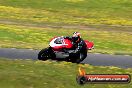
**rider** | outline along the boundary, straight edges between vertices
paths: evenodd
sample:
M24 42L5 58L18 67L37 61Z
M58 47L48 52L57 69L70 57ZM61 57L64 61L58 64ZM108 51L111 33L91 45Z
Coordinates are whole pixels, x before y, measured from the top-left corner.
M84 54L86 55L81 57L84 58L87 56L87 48L86 44L82 38L81 37L79 32L74 32L72 37L63 37L70 40L71 40L73 45L73 52L70 53L75 53L79 55L81 53L86 53Z

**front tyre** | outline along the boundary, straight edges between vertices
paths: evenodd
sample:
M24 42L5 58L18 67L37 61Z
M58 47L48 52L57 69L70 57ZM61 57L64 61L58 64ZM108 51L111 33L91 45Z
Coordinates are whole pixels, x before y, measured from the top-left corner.
M71 61L73 63L79 63L84 60L87 56L87 53L79 53L77 54L73 54Z
M80 59L75 61L78 63L79 63L84 60L87 56L87 53L80 53L80 55L78 59Z
M49 46L48 48L42 49L38 54L38 59L40 60L44 60L45 62L45 60L54 58L55 56L53 52L50 48Z

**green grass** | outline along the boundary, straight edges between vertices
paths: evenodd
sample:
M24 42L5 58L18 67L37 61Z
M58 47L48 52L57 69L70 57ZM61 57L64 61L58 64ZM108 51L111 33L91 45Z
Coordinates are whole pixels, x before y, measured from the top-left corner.
M66 25L78 25L78 24L82 25L97 24L116 25L132 25L132 10L131 12L132 6L132 1L130 0L49 0L38 0L40 1L32 0L31 1L25 0L2 0L0 2L0 19L12 21L25 22L30 22L39 24Z
M33 0L27 1L29 0L1 0L0 3L0 47L5 47L26 48L41 49L48 46L49 40L51 38L54 36L71 35L73 31L79 31L84 39L87 39L95 42L95 50L91 51L93 52L108 53L113 54L127 54L132 55L132 45L131 47L132 41L131 28L132 22L132 10L131 12L132 6L132 1L130 0L49 0L38 0L40 1ZM83 29L89 29L87 30L81 30Z
M130 74L132 77L132 69L128 68L129 69L124 69L116 67L110 66L106 67L102 66L92 66L87 64L83 65L79 65L71 63L65 62L46 61L41 61L23 60L10 60L2 58L0 60L0 80L1 80L0 84L0 88L130 88L132 87L132 83L128 84L90 84L82 86L78 85L76 82L76 76L78 73L78 67L81 66L85 69L87 74Z
M83 38L86 40L89 40L94 42L95 44L95 49L91 51L93 52L108 53L112 54L115 53L121 53L119 54L123 53L132 55L131 54L132 48L131 43L132 45L132 37L131 33L127 32L125 32L119 31L121 32L109 31L109 32L104 30L100 31L96 30L89 30L71 29L57 28L44 28L36 27L20 26L10 25L0 24L0 47L6 47L23 48L40 49L47 47L50 39L55 36L71 36L72 34L72 32L77 31L81 33Z

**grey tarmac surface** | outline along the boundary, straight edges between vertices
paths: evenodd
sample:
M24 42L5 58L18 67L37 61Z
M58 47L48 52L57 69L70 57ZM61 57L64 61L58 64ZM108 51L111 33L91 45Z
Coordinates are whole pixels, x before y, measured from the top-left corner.
M132 68L132 56L115 55L113 55L99 54L95 54L89 53L88 54L87 58L83 61L80 63L91 64L89 65L100 66L115 66L123 68ZM22 49L6 48L0 48L0 57L8 58L13 59L28 59L37 60L37 57L39 50Z

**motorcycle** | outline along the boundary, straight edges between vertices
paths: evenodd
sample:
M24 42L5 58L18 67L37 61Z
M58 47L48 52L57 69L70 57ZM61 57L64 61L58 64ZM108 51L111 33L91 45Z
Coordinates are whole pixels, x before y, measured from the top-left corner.
M73 45L71 40L63 38L64 37L55 37L51 39L49 45L50 46L46 48L41 50L38 54L38 59L41 60L53 59L54 60L62 60L69 61L75 63L79 63L84 60L87 56L87 51L93 49L94 47L94 43L87 40L84 40L85 44L86 42L86 46L87 50L84 52L75 53L71 53L75 50L72 49Z

